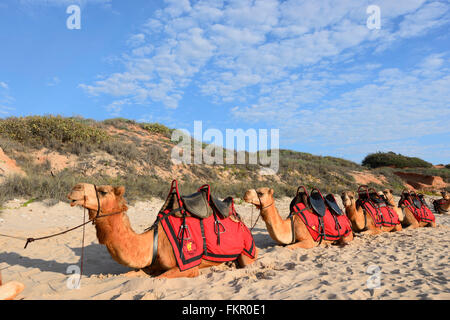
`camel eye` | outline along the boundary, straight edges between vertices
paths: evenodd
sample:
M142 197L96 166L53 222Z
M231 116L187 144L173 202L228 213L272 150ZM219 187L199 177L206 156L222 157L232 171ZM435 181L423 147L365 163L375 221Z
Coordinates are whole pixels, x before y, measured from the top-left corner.
M98 191L101 196L105 196L107 193L107 192L99 190L100 191Z
M262 195L263 197L263 193L261 192L257 192L257 195L261 197Z

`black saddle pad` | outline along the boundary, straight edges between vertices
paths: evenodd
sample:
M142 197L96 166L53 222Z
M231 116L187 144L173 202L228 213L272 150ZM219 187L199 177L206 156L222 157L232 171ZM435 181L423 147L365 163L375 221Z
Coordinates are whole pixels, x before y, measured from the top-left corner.
M188 212L200 218L208 218L212 213L212 209L209 205L207 199L207 195L205 191L199 191L189 195L181 197L185 208Z
M413 203L416 208L421 208L422 206L422 204L419 198L418 197L414 197L413 199Z
M313 192L315 193L311 193L309 198L310 204L313 209L314 212L321 217L324 217L326 212L326 208L324 200L318 192Z
M211 196L212 202L216 209L223 217L227 218L230 214L231 209L233 201L234 200L230 197L228 197L222 201L217 198L213 196Z
M203 219L207 218L213 214L213 208L225 218L227 218L230 214L232 203L233 201L231 197L229 197L222 201L215 197L211 195L210 197L211 201L211 205L208 203L206 190L201 190L190 195L182 196L182 200L184 204L186 210L190 213L198 217Z
M422 204L429 208L428 203L427 203L423 194L418 194L418 196Z
M384 203L384 200L376 193L370 193L369 195L372 202L377 203L375 204L380 204Z
M343 212L338 205L333 195L332 194L328 194L325 198L326 203L331 210L333 212L338 215L342 215L344 214Z

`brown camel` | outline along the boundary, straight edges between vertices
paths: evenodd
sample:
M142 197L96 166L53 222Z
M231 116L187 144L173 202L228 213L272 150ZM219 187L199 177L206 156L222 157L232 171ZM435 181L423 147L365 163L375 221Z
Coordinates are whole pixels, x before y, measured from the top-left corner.
M401 231L403 227L399 224L394 226L385 226L377 227L374 222L372 216L367 212L356 202L357 199L354 191L345 191L341 193L341 197L345 210L347 216L352 224L352 229L354 232L365 233L369 234L374 235L384 232Z
M413 214L407 207L403 208L399 208L395 203L395 202L392 189L385 189L384 188L383 193L389 205L391 205L397 213L401 222L402 222L402 227L405 229L409 228L412 229L418 228L420 226L418 222L415 218Z
M126 213L128 209L124 197L125 187L98 186L96 191L93 184L81 183L76 185L68 195L71 206L79 205L89 210L89 219L94 219L97 237L100 244L104 244L114 260L123 265L140 270L127 273L127 275L150 274L155 275L159 274L158 278L195 277L199 275L199 269L221 264L213 261L202 260L199 266L183 271L179 270L171 245L159 221L158 237L156 261L152 261L154 231L150 230L140 234L135 233L131 227L129 219ZM257 251L254 260L242 254L237 258L237 262L240 267L244 267L256 261ZM104 217L95 219L100 202L101 213Z
M279 244L284 245L291 249L302 248L306 249L316 247L319 243L319 241L314 241L307 227L298 215L295 215L293 219L294 223L294 230L295 238L293 244L292 237L293 239L291 220L288 218L283 220L280 215L275 205L273 194L274 194L274 190L270 188L265 187L261 188L247 190L244 196L244 201L253 205L260 210L260 214L267 227L270 237ZM337 241L322 240L322 243L330 244L338 242L341 243L348 243L353 240L353 235L351 232L349 236L341 238Z
M450 194L448 191L444 190L442 192L441 190L442 199L440 199L433 201L433 204L436 212L438 213L445 214L449 214L450 212Z
M1 273L0 275L0 300L13 300L18 294L24 290L24 286L22 283L15 281L11 281L3 285L2 282Z

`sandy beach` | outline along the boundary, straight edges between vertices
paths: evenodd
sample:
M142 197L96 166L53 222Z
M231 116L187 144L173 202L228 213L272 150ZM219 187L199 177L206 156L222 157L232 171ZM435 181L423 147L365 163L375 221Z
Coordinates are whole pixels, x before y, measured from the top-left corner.
M261 218L252 231L259 251L259 259L249 267L240 270L231 264L201 270L199 278L157 279L149 277L129 277L122 275L132 270L119 264L112 259L104 246L97 242L94 228L90 223L86 228L83 276L79 290L73 288L73 270L79 266L81 251L82 229L54 238L31 243L26 250L22 240L0 236L0 267L4 282L15 280L25 284L25 290L16 298L25 300L42 299L190 299L198 300L215 299L385 299L450 299L450 266L449 261L450 217L436 214L437 228L423 228L376 236L358 235L349 246L322 246L307 250L303 249L291 250L275 244L268 233ZM52 205L48 202L34 202L24 206L25 200L8 201L0 216L0 233L24 238L43 236L62 231L83 222L83 210L62 202ZM128 213L133 229L139 233L152 224L163 201L156 199L151 201L137 202L129 208ZM247 204L237 200L236 208L248 226L257 220L258 211ZM282 217L287 217L290 198L275 201Z

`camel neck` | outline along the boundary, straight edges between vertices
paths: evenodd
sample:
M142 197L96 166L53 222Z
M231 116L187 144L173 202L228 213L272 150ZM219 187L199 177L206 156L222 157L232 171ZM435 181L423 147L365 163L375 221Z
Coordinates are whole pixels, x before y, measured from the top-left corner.
M261 210L261 216L265 223L270 236L276 241L281 244L289 244L292 240L292 233L290 227L290 223L291 223L289 219L285 220L282 219L275 205L275 203Z
M364 211L363 213L362 207L360 207L356 208L356 203L352 203L352 205L350 206L345 208L346 213L348 217L352 224L352 229L357 230L363 230L365 226Z
M97 219L95 222L96 233L100 244L104 244L107 248L113 259L122 264L134 268L142 268L151 264L152 257L153 235L153 229L142 234L135 233L131 227L128 216L123 212L118 214ZM96 211L91 213L96 214Z

